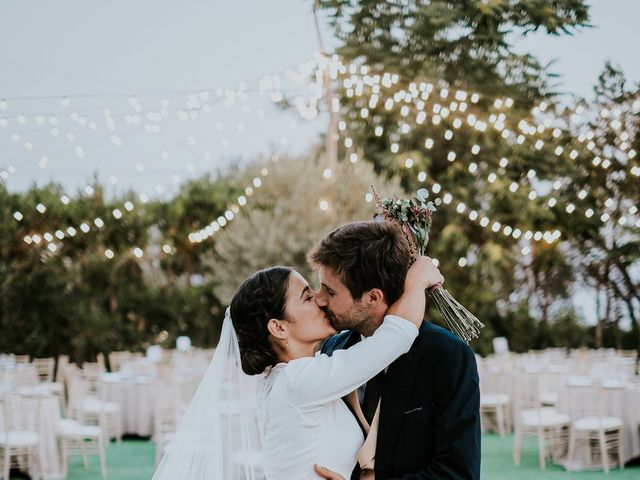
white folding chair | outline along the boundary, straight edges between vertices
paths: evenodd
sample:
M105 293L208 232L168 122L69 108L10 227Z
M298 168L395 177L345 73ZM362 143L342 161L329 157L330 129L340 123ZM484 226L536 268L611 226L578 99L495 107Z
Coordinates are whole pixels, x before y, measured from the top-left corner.
M567 385L569 397L569 408L572 418L569 445L569 452L567 460L567 468L571 469L575 456L577 444L584 442L589 450L589 459L599 458L605 474L609 473L610 466L609 453L613 450L617 455L617 461L620 468L624 469L624 463L622 455L623 435L623 422L619 417L604 416L603 390L600 385L589 382L575 380L570 378Z
M9 394L2 397L2 408L4 431L0 431L0 458L2 462L2 480L9 480L9 473L12 466L16 466L22 470L27 470L34 479L45 478L46 468L40 435L40 403L38 398Z
M61 448L63 463L63 472L66 479L68 468L68 458L74 456L82 456L85 469L89 468L88 455L98 455L100 464L102 478L106 479L107 473L105 447L104 436L100 427L96 425L85 425L73 419L61 419L59 426L59 437Z
M515 380L514 407L514 461L516 465L520 464L523 440L527 437L533 437L537 439L538 447L539 465L541 469L545 469L546 459L551 458L555 461L559 460L567 450L568 434L570 419L568 415L559 413L552 407L543 407L540 395L539 374L520 374Z
M480 373L480 410L482 429L484 431L497 431L501 437L511 430L511 399L509 381L508 375L504 372L494 372L483 370Z
M119 403L105 401L98 396L88 394L88 388L85 380L76 376L71 376L68 380L69 396L68 411L71 418L77 420L82 424L98 425L102 430L105 439L108 440L115 438L120 444L122 437L122 420Z

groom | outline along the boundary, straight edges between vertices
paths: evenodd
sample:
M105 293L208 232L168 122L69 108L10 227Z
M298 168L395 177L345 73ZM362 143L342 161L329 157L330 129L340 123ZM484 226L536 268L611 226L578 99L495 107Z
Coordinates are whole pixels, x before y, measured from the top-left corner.
M398 359L358 391L359 405L366 422L362 429L368 434L352 478L401 479L480 479L480 442L479 381L475 357L468 345L448 331L430 323L423 321L419 334L409 352ZM323 238L309 255L310 262L318 271L321 286L315 302L325 311L336 330L346 330L328 339L321 351L330 355L336 350L348 348L364 337L372 335L382 322L387 308L401 296L410 260L410 247L404 235L392 223L370 221L343 225ZM323 478L340 479L332 472L317 466L316 470Z

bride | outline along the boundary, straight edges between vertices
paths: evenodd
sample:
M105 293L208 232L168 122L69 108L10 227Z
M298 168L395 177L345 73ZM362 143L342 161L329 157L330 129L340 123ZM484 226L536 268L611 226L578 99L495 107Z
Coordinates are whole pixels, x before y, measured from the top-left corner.
M421 256L407 272L403 296L390 307L383 323L374 334L348 349L335 352L331 357L318 353L322 342L336 332L323 312L314 302L315 293L299 273L289 267L274 267L256 272L239 287L227 311L220 340L211 364L183 418L176 434L154 474L153 480L185 479L190 480L266 479L271 480L318 479L313 465L322 465L348 479L356 464L356 456L364 441L363 429L343 398L369 380L410 349L422 321L425 308L425 290L444 281L431 259Z

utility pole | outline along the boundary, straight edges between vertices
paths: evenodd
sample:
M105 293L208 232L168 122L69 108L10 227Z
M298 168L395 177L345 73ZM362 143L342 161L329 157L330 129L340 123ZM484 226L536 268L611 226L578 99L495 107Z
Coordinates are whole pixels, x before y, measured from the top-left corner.
M338 112L334 111L333 104L335 99L329 66L328 62L323 71L323 77L324 95L329 117L328 127L325 142L325 155L324 162L326 168L331 170L332 175L336 173L338 148ZM318 17L319 0L314 0L313 12L320 53L326 58L328 58L323 44Z

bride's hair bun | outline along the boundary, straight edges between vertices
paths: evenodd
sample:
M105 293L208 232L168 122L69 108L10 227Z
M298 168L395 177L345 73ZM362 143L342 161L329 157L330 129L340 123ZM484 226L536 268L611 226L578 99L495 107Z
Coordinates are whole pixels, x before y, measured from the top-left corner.
M262 373L269 367L274 365L278 362L270 345L262 348L248 348L243 351L241 356L242 368L246 374L253 375Z
M232 321L237 334L241 357L242 369L246 374L253 375L262 373L269 367L276 365L278 361L276 353L271 342L267 324L271 318L280 319L285 319L285 308L290 274L293 270L288 267L277 266L258 271L242 283L234 295L230 307Z

